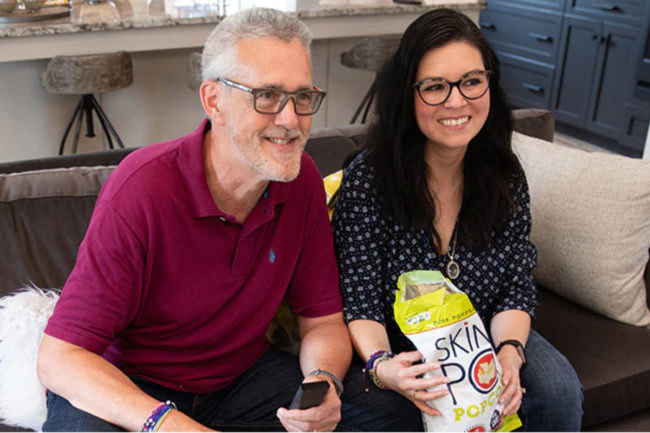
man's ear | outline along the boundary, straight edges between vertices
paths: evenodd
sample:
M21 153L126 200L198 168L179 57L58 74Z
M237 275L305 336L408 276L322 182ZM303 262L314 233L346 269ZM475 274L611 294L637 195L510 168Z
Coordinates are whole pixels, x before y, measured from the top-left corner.
M222 125L224 124L223 113L223 93L220 88L219 84L215 81L202 81L200 88L200 97L202 105L206 114L211 120L213 124Z

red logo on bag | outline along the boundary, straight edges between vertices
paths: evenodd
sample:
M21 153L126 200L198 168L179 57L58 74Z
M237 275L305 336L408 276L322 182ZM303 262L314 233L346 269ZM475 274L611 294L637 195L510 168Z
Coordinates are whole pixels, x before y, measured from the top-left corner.
M480 391L487 392L493 388L497 380L497 368L493 352L490 350L474 359L471 368L472 382Z

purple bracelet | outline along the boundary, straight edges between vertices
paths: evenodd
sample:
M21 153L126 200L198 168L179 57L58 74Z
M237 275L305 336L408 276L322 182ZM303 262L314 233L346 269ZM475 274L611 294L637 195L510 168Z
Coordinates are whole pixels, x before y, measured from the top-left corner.
M169 400L168 399L165 403L161 403L155 407L149 416L142 425L139 431L142 432L157 432L159 428L163 421L170 411L177 408L175 403Z
M368 375L372 376L372 381L377 387L381 389L386 389L378 384L378 379L375 377L373 368L374 364L378 359L382 359L391 358L395 356L393 353L385 350L379 350L371 355L365 365L365 367L362 371L363 375L363 385L366 392L369 392L369 388L366 384L366 379Z

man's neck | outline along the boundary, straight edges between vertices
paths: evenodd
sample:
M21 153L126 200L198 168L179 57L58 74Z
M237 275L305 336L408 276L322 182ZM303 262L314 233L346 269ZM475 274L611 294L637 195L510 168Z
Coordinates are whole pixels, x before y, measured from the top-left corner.
M232 157L230 152L222 152L218 149L220 144L213 135L213 130L209 130L204 136L203 147L203 157L207 183L213 199L218 208L225 213L231 215L238 221L243 223L258 202L270 182L264 179L257 173L253 173L249 167L242 167L242 161Z

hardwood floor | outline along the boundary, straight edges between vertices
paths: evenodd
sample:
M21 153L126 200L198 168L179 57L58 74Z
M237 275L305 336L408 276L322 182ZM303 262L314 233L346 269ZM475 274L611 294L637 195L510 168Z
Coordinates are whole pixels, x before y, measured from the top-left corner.
M554 134L554 142L560 144L585 150L590 152L594 152L615 153L615 152L597 145L556 131Z

